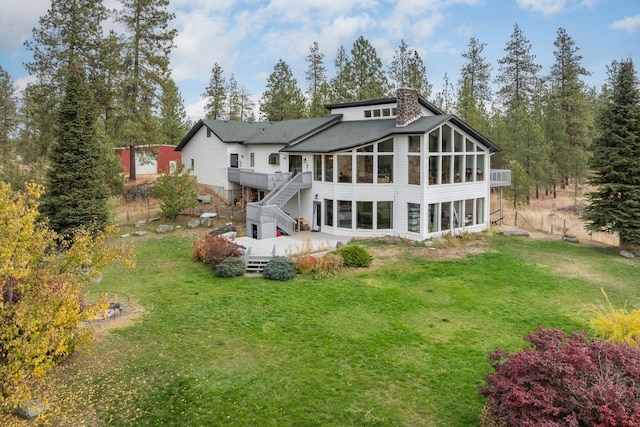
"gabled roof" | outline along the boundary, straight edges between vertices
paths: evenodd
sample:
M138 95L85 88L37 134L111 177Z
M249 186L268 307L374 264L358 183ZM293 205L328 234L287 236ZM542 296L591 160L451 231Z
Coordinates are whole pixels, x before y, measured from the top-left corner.
M396 119L387 119L352 121L340 122L323 131L304 140L299 143L281 150L288 152L309 152L324 153L345 150L383 139L392 135L425 133L430 131L452 118L449 114L438 116L428 116L422 117L403 127L396 127Z
M312 134L335 122L339 121L342 115L334 114L318 118L306 119L288 120L277 122L248 122L221 120L202 119L197 122L177 146L175 151L181 151L204 125L224 143L259 144L290 144L301 138Z

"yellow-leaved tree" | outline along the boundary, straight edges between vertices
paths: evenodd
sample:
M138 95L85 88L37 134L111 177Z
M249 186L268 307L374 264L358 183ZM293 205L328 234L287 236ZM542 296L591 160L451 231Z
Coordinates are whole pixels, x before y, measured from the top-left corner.
M0 181L0 284L2 291L0 302L0 408L11 410L31 398L30 393L36 383L43 380L49 370L79 347L88 332L88 328L81 328L82 323L93 316L94 310L103 308L85 305L83 295L92 275L111 262L120 261L133 268L135 255L131 247L113 243L113 239L109 239L116 229L110 227L103 233L82 229L75 232L70 240L64 240L42 222L38 209L38 200L43 192L43 187L28 183L24 192L13 192L9 184Z

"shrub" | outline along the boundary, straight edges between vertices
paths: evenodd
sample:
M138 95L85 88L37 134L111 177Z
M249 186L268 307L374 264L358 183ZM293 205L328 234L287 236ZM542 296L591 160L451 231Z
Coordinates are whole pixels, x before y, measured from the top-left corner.
M372 258L370 254L363 246L357 245L346 245L348 246L343 246L334 251L335 254L339 254L343 259L343 265L346 267L367 267L371 264Z
M320 276L327 276L335 274L343 267L343 257L337 254L328 253L318 258L317 258L315 266L315 273Z
M302 274L310 274L314 272L316 267L316 258L311 255L304 255L297 258L295 262L295 269L297 273Z
M591 319L590 323L593 331L597 336L607 340L621 343L625 343L634 347L640 347L640 309L635 309L631 311L624 309L615 309L609 300L607 295L602 288L601 290L608 304L609 308L608 313L597 309L595 312L595 318Z
M246 269L244 259L241 257L230 257L225 259L217 265L216 270L216 276L226 278L240 276L244 275Z
M296 273L295 266L295 261L289 258L282 256L276 256L267 263L263 271L263 277L270 280L274 280L285 281L294 278Z
M208 234L204 239L195 242L192 246L192 255L194 259L204 262L214 268L225 259L231 257L238 257L242 255L240 248L233 242L221 236Z
M495 372L486 377L486 385L479 390L487 399L483 426L498 425L510 425L529 426L537 425L554 426L625 426L640 425L640 357L640 350L623 344L605 341L587 341L585 333L567 335L558 330L541 328L525 338L533 347L511 355L501 349L489 354Z

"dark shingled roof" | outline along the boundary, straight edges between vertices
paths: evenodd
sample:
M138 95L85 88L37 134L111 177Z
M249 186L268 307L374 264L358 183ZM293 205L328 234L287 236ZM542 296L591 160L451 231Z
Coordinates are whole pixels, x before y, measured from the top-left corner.
M386 119L340 122L327 129L300 142L282 150L290 152L310 152L325 153L350 149L358 146L377 141L395 134L406 134L427 133L453 117L450 115L421 117L404 127L396 127L396 119Z

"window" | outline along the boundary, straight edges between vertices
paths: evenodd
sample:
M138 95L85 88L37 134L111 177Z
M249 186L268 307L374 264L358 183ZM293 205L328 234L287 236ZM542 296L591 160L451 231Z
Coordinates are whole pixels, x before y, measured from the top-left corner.
M372 112L371 114L371 110L365 110L364 113L364 117L367 118L371 118Z
M356 163L357 183L373 183L373 155L356 155Z
M452 152L451 135L452 128L446 124L442 126L442 152Z
M408 203L408 232L420 232L420 204Z
M428 207L428 220L427 218L428 233L432 233L438 231L438 224L439 210L440 204L429 204Z
M475 181L475 174L473 173L474 167L474 155L466 155L465 176L465 180L466 182L470 182Z
M439 170L440 166L440 156L429 156L429 184L432 185L438 184L438 178L440 174Z
M389 139L383 141L379 143L378 144L378 153L383 152L387 153L388 152L392 153L394 149L393 139L389 137Z
M352 155L351 154L347 155L337 155L338 161L338 182L343 183L352 183Z
M378 166L377 183L393 183L393 155L377 155Z
M446 231L451 229L451 202L446 202L441 204L441 219L440 221L441 225L441 229L442 231Z
M476 199L476 207L475 224L484 224L484 205L485 199L483 198L480 198Z
M462 155L455 155L454 158L454 181L455 183L459 183L463 182L464 174L464 156Z
M388 108L384 109L382 109L382 115L386 117L389 117L391 114L391 110Z
M230 167L233 168L238 168L238 154L236 153L232 153L234 154L230 154Z
M194 159L190 159L190 168L193 172L195 170L195 166Z
M338 227L343 228L352 228L352 201L338 201Z
M211 137L212 131L211 133L211 129L207 127L206 131L206 135L207 137Z
M411 153L420 153L421 151L421 139L419 135L410 135L408 138L409 142L408 151Z
M365 201L356 201L357 217L357 221L356 228L361 229L373 229L373 202Z
M464 226L470 226L474 224L474 199L467 199L469 200L465 200L464 213Z
M333 200L329 199L325 199L324 201L325 209L325 220L324 224L328 226L333 226L334 224L333 217L334 219L333 204L334 206Z
M325 155L324 158L324 181L327 182L333 182L334 178L333 176L334 166L334 160L333 155Z
M278 153L271 153L268 158L268 164L271 165L279 165L280 163L280 157Z
M314 180L317 181L322 181L322 156L320 155L315 155L313 156L314 166Z
M458 200L453 202L453 228L458 228L463 226L462 217L463 213L462 206L463 202L462 200Z
M485 170L484 169L484 157L486 157L482 154L478 154L477 156L476 163L476 180L479 181L484 181L484 174Z
M373 117L379 117L381 116L381 112L378 108L377 110L373 110Z
M459 133L460 132L454 130L454 151L457 152L463 152L464 150L464 140L463 135Z
M441 130L437 129L429 133L429 146L428 151L431 153L436 153L440 151L439 148L439 137L440 131Z
M254 153L250 153L250 167L255 167L255 155Z
M447 184L451 183L451 157L453 156L442 156L442 161L441 180L441 184Z
M393 229L393 201L381 201L377 203L377 229Z
M420 171L421 157L418 155L408 155L408 184L416 185L420 185Z

